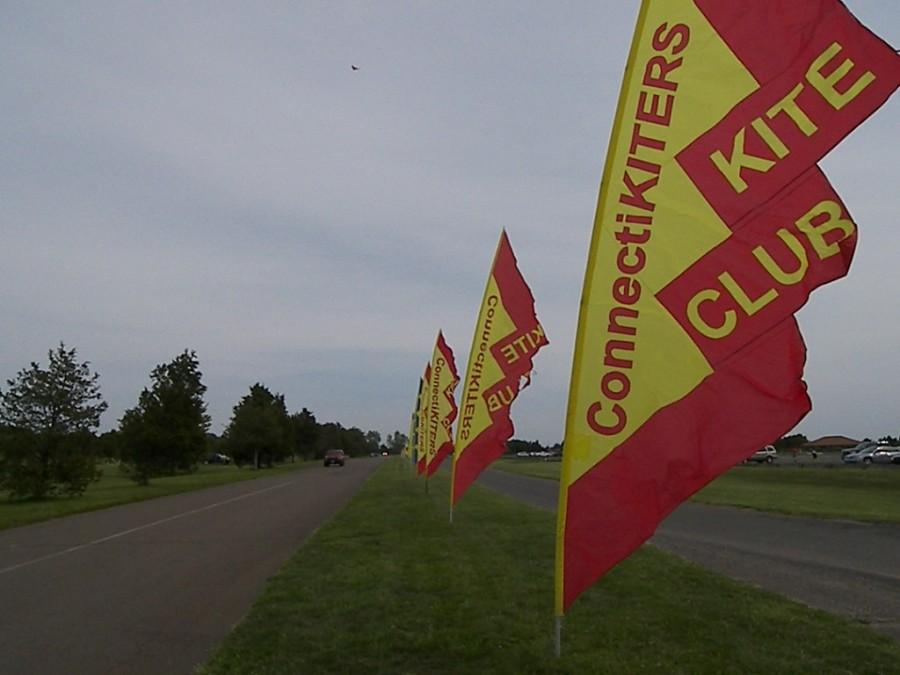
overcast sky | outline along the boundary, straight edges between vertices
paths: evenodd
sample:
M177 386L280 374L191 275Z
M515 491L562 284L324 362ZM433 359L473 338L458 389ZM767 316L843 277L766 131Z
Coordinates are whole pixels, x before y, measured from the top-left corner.
M393 2L118 2L5 2L0 9L0 313L0 378L7 379L62 340L97 369L109 407L102 428L112 428L148 382L151 368L190 347L199 354L214 431L223 429L234 405L256 380L285 395L290 410L309 407L319 419L388 432L406 428L418 378L430 354L437 329L442 327L463 372L484 282L501 227L506 227L551 343L537 358L533 382L513 408L518 437L551 442L561 440L578 304L606 145L639 2ZM809 351L806 373L814 408L797 429L811 437L835 432L857 437L900 434L900 108L895 97L829 155L821 165L852 213L861 233L850 276L816 291L798 316ZM900 44L900 3L884 0L847 0L856 15L892 45Z

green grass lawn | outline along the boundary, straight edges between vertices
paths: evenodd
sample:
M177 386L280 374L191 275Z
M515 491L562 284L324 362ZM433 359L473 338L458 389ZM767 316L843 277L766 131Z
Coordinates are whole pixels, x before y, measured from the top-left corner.
M832 469L748 466L736 468L720 476L697 494L693 499L706 503L731 505L785 513L833 518L844 518L863 521L900 522L900 472L890 467Z
M283 473L318 464L314 462L296 462L258 471L247 468L239 469L233 466L201 465L196 473L169 477L153 478L149 486L138 486L122 472L117 464L103 464L103 476L99 481L91 484L82 496L76 497L60 497L41 500L9 500L7 493L0 492L0 530L49 519L188 491Z
M736 467L720 476L694 496L693 500L710 504L729 505L782 513L865 521L900 522L900 472L893 467L841 468L748 465ZM491 466L499 469L531 476L555 480L559 479L561 463L511 459L502 459Z
M431 479L430 492L397 459L384 464L346 508L313 536L270 582L252 610L200 672L207 675L297 673L667 673L900 673L900 645L857 623L814 610L720 576L651 547L642 548L579 598L565 620L562 659L552 656L552 597L555 516L475 485L457 507L453 526L447 523L447 476L440 474Z

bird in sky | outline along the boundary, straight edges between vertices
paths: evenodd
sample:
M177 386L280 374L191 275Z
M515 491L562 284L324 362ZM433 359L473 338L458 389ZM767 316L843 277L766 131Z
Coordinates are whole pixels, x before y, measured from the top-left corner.
M353 64L351 64L351 70L356 71L360 69L359 67Z

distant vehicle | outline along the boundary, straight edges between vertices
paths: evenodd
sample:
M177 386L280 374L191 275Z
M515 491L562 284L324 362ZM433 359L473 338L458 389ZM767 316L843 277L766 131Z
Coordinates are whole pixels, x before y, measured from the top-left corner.
M344 467L346 459L346 455L343 450L339 449L327 450L324 457L324 466L328 467L335 464Z
M227 465L231 463L231 458L227 455L220 453L212 453L204 460L206 464L210 464Z
M874 441L869 440L861 442L854 447L841 450L841 456L842 460L849 455L871 448L877 447L879 444Z
M771 445L767 445L762 449L755 452L744 461L748 462L764 463L773 464L777 457L777 450Z
M520 451L516 453L517 458L518 457L527 457L531 456L531 453L527 451Z
M866 464L871 464L873 461L873 456L878 449L878 445L873 445L842 457L842 462L849 464L859 463Z
M390 454L386 451L382 451L381 456L384 457L388 457L389 455Z
M900 464L900 447L886 446L878 446L871 457L873 463L890 464Z

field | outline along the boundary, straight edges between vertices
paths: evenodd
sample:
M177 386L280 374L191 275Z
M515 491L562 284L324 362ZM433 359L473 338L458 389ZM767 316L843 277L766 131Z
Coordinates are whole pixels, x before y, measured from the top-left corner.
M893 467L840 467L828 468L784 466L747 465L736 467L720 476L693 497L695 501L711 504L736 506L781 513L865 521L900 522L900 471ZM503 459L492 466L498 469L546 479L559 480L561 463L514 459Z
M82 496L76 497L60 497L41 500L22 500L10 501L6 493L0 491L0 530L77 513L101 509L117 505L179 493L291 471L319 464L310 462L297 462L259 471L247 468L239 469L233 466L201 465L196 473L169 477L153 478L149 486L138 486L123 473L117 464L103 464L103 476L99 481L91 484Z
M398 459L384 464L340 515L318 531L270 583L254 607L201 672L210 675L257 673L699 673L900 672L900 645L857 624L729 580L650 547L644 547L576 601L565 621L562 658L552 656L552 610L554 515L475 486L457 507L453 526L447 523L447 476L439 474L431 480L429 493Z

